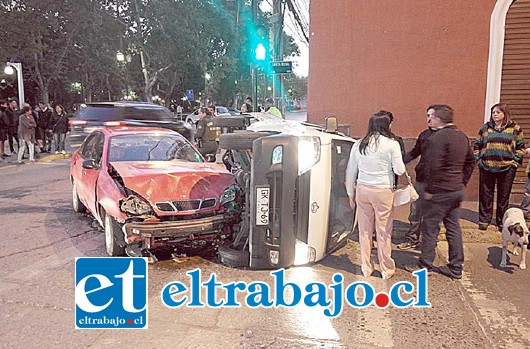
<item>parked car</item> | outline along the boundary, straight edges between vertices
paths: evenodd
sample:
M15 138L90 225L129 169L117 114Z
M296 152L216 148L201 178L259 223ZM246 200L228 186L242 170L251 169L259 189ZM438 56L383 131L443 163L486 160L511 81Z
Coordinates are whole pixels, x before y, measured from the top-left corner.
M129 126L152 127L160 127L170 129L178 132L188 139L191 139L191 127L183 121L176 120L171 112L165 107L153 104L140 102L123 102L101 102L87 103L78 110L69 121L70 131L68 138L70 145L73 149L77 149L81 144L87 135L96 129L112 126Z
M241 111L235 108L229 107L227 107L228 112L232 115L230 116L237 116L241 114Z
M219 117L228 117L232 116L232 115L226 107L220 106L216 106L216 116ZM199 110L195 110L194 112L189 114L186 118L186 122L191 125L195 125L199 119L199 118L198 114Z
M110 256L128 255L155 258L152 252L159 247L168 248L199 250L213 246L232 237L234 227L240 220L239 196L233 175L221 165L207 162L189 141L177 132L161 128L113 127L94 130L72 156L70 167L73 208L75 212L90 212L104 229L106 250Z
M240 130L220 135L220 147L229 151L224 155L225 164L234 174L238 185L244 193L244 208L243 221L233 240L229 240L219 247L218 253L221 261L229 266L259 269L272 269L304 264L318 261L345 244L354 227L354 213L350 207L345 186L345 173L351 148L355 140L338 132L337 118L328 118L325 127L298 122L278 119L267 113L249 113L238 117L214 119L214 124L219 127L230 127Z

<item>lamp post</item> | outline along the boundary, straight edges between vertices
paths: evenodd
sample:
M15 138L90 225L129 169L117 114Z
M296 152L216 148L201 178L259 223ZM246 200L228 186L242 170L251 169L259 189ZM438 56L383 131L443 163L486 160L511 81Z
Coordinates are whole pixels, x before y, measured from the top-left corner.
M6 74L11 75L15 72L13 70L14 68L17 72L18 87L19 101L19 107L21 108L25 101L24 100L24 89L23 80L22 69L22 65L21 63L17 63L7 62L4 71Z
M122 68L124 71L126 86L126 95L123 99L127 100L131 99L129 88L129 78L128 71L126 65L126 64L131 62L132 61L132 57L130 53L125 54L120 51L118 51L116 55L116 58L119 63L123 65Z

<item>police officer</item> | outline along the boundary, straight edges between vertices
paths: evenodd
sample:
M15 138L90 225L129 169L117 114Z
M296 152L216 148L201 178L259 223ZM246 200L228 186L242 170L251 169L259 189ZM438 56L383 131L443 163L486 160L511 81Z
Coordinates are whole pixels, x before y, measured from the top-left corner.
M202 107L199 112L199 120L197 123L197 130L195 136L196 142L200 152L204 156L208 155L206 154L211 154L215 155L217 152L216 131L216 127L214 127L211 113L206 107Z

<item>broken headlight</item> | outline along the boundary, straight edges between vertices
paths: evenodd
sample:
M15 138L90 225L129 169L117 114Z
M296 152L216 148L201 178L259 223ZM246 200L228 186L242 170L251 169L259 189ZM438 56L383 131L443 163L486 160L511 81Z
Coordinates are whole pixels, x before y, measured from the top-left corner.
M140 215L147 214L152 212L151 206L145 201L139 197L135 195L129 195L126 199L121 201L120 206L121 211L127 214L132 215Z
M234 201L236 197L236 191L231 186L224 191L220 198L220 204L223 205L230 202Z

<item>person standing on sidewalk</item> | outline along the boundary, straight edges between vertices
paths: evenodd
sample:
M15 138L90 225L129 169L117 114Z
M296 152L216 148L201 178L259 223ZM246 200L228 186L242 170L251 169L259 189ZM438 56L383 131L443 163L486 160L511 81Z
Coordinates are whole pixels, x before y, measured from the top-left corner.
M0 158L4 158L8 156L5 153L4 144L7 139L9 122L8 117L6 113L7 105L7 101L5 100L0 100Z
M8 138L11 155L17 154L14 148L14 144L13 140L15 140L17 144L17 148L21 147L20 146L17 134L18 132L18 127L20 111L19 111L16 99L10 99L9 102L8 108L6 109L6 113L9 121L8 130Z
M440 231L440 223L444 222L449 249L449 263L436 269L439 273L457 279L461 278L464 256L459 207L464 197L464 190L471 176L475 164L475 160L467 136L453 124L453 109L447 105L434 105L430 107L434 112L429 114L429 125L436 130L428 139L425 153L426 165L424 170L426 182L424 197L424 229L420 247L421 253L417 264L405 266L406 270L413 271L423 268L433 272L433 264L436 254L437 239Z
M371 275L374 269L371 253L373 232L375 227L377 239L378 257L383 279L390 279L395 274L395 263L391 256L391 238L393 227L393 219L394 209L393 205L395 176L405 174L405 168L399 143L394 138L390 130L390 119L387 112L377 112L370 118L367 133L361 140L355 143L351 150L346 172L345 184L349 198L350 207L354 208L357 204L359 219L359 241L361 249L361 271L366 278Z
M522 163L525 152L525 143L523 131L519 125L511 119L509 108L506 104L498 103L491 107L490 120L480 128L479 133L474 145L474 152L480 172L479 183L479 230L486 230L491 222L493 214L493 200L495 189L497 189L496 222L498 230L502 231L502 222L504 214L508 207L510 194L517 169Z
M52 135L50 131L51 124L52 112L48 105L43 102L39 102L39 109L38 126L37 131L38 131L43 143L42 142L41 152L49 153L51 151Z
M405 237L405 241L397 245L397 248L403 250L413 248L419 245L420 241L420 237L423 221L423 212L424 200L423 198L426 184L425 181L425 168L427 160L424 155L426 151L427 141L434 131L430 124L434 113L431 105L427 109L427 120L428 128L420 133L414 146L411 151L405 154L404 160L405 164L410 162L420 156L420 160L415 168L416 176L414 187L419 196L418 200L411 203L409 217L410 227Z
M30 104L25 104L22 110L23 113L19 117L19 124L18 133L19 143L21 146L18 153L18 163L22 163L23 155L27 145L29 153L29 162L35 162L34 157L35 129L37 125L33 115Z
M58 104L55 107L55 111L52 116L52 127L53 137L55 145L55 154L61 153L66 155L65 148L65 142L66 134L68 131L68 118L66 113L62 105Z

